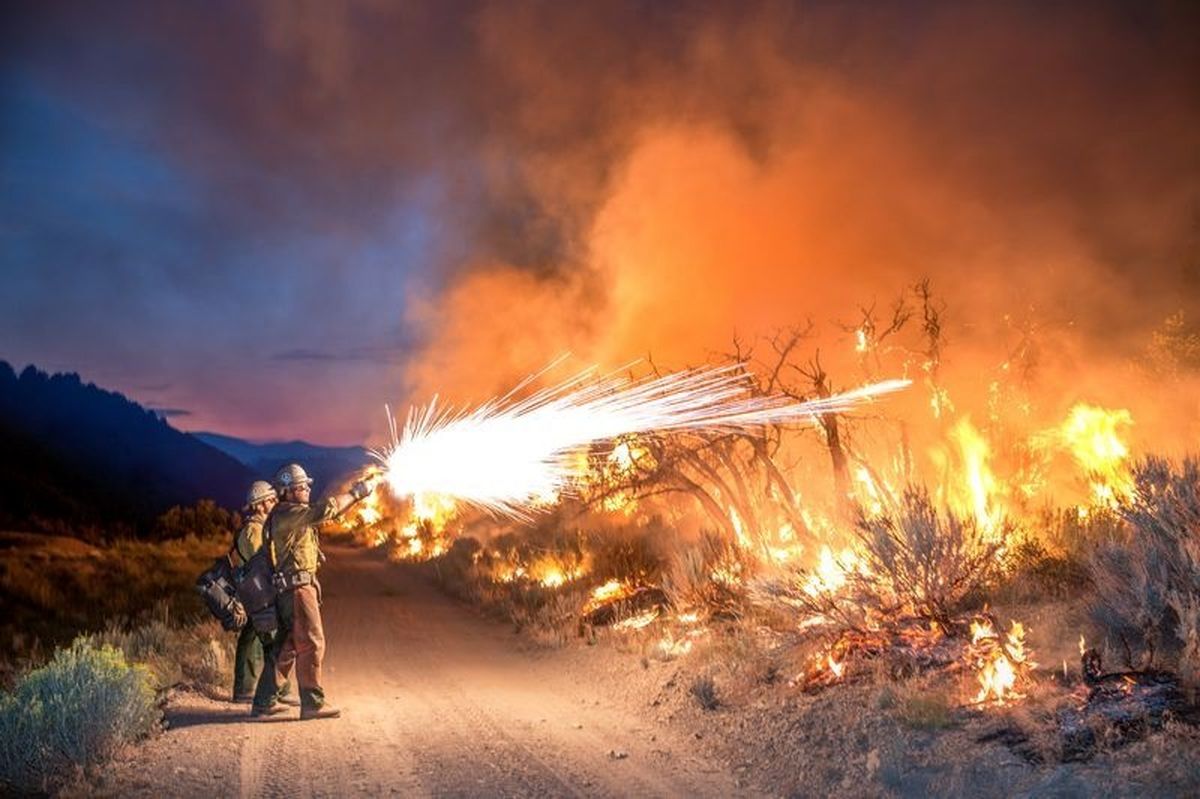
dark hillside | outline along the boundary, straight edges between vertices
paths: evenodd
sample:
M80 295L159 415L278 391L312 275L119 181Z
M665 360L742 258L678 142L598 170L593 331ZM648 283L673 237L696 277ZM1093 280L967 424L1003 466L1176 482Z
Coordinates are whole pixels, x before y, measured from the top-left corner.
M316 445L301 441L256 443L225 435L201 432L195 433L195 437L231 456L250 468L257 474L268 479L283 465L290 462L301 463L315 482L318 494L326 493L359 471L372 460L364 448L355 446L333 447Z
M208 497L228 507L238 507L253 475L243 464L190 435L177 431L154 413L118 394L81 381L77 374L48 374L29 366L18 376L8 364L0 361L0 525L57 531L91 525L132 525L144 531L155 517L173 505L187 505Z

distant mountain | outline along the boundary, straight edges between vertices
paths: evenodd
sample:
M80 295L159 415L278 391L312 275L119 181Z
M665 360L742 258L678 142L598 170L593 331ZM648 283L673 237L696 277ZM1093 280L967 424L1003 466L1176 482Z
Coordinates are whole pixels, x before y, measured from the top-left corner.
M146 531L155 517L174 504L191 504L208 497L227 507L239 507L254 473L238 460L192 436L172 428L161 417L119 394L82 382L77 374L47 374L30 365L18 376L9 364L0 360L0 525L53 529L80 525L113 525Z
M200 432L191 435L236 459L256 473L261 479L270 479L282 465L293 462L301 464L316 483L315 490L318 495L330 491L360 470L372 460L364 448L355 446L331 447L315 445L302 441L255 443L222 434Z

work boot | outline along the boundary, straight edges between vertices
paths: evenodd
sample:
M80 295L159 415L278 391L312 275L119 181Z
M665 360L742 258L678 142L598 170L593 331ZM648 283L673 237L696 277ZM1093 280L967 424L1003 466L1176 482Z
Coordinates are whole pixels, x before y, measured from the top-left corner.
M335 718L340 717L340 709L328 705L324 705L319 707L302 707L300 714L300 720Z
M286 712L287 708L278 704L274 704L266 707L254 706L251 710L251 716L257 718L267 717L277 715Z
M278 691L275 695L274 700L290 707L302 707L302 702L297 697L290 695L291 687L290 681L285 681L280 686Z

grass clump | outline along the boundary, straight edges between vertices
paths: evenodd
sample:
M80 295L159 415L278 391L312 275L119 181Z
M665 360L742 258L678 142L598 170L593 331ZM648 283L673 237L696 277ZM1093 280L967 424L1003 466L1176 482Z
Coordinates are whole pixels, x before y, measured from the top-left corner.
M196 623L173 624L168 604L160 603L146 621L135 624L110 622L104 630L87 636L86 640L95 647L112 647L118 650L131 662L142 664L149 670L156 690L162 691L173 688L188 688L218 699L226 697L233 680L233 661L236 636L223 630L215 620L209 619Z
M902 696L896 707L896 714L900 721L910 728L924 730L939 730L954 726L955 722L952 715L953 707L946 691L935 690Z
M12 693L0 696L0 783L14 792L47 791L87 769L107 761L121 747L153 732L160 718L152 676L147 667L129 664L122 652L111 646L98 646L79 638L69 647L57 651L52 661L20 678Z
M694 697L702 709L710 711L716 710L720 705L720 701L717 695L715 681L711 675L701 675L695 679L689 689L689 693Z

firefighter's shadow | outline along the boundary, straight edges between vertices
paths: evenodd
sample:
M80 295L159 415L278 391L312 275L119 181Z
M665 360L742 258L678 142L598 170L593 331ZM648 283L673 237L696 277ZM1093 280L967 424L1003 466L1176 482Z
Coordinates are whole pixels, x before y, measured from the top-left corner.
M178 730L196 726L284 723L297 720L296 716L288 714L263 717L251 717L248 708L236 708L228 710L217 710L185 709L168 712L165 721L166 730Z

